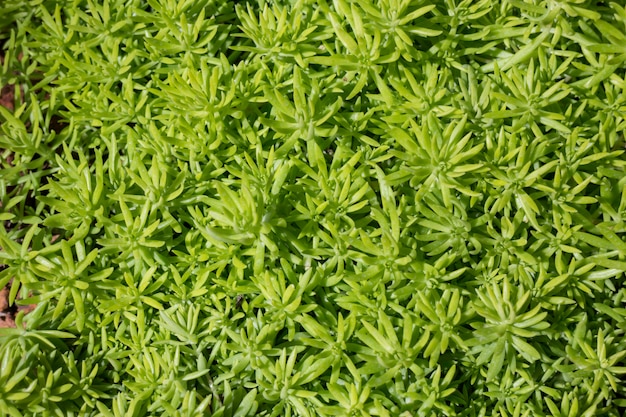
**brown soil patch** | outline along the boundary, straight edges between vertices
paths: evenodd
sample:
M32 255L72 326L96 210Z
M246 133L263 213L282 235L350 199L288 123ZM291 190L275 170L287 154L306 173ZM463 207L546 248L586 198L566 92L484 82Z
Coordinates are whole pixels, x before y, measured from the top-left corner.
M9 303L9 295L12 283L10 281L0 292L0 328L16 328L15 319L17 314L23 311L25 315L33 310L37 306L33 304L22 306L17 306L19 305Z
M14 110L14 106L15 86L13 85L4 85L0 91L0 105L12 111Z

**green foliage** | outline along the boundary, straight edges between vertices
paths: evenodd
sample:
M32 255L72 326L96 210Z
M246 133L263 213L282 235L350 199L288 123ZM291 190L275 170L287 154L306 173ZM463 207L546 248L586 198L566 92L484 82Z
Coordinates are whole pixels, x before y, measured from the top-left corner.
M626 270L626 8L618 2L518 0L493 1L349 0L318 1L116 0L5 1L0 5L1 87L15 86L14 111L0 106L0 288L10 283L9 303L38 305L32 313L16 315L17 329L0 329L0 410L11 416L202 416L621 416L626 406L626 291L623 284Z

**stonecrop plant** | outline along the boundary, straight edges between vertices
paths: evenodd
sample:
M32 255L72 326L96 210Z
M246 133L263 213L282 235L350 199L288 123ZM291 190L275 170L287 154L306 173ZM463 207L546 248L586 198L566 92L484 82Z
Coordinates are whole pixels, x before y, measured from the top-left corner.
M624 1L560 0L3 0L0 4L0 86L12 102L0 110L0 288L8 289L8 312L15 315L15 327L0 329L0 414L10 416L217 416L296 416L619 417L626 413L626 11ZM36 305L27 315L21 306Z

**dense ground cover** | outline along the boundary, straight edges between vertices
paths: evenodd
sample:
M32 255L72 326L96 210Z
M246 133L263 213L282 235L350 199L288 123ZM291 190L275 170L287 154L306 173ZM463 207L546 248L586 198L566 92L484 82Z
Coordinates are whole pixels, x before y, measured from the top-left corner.
M626 171L626 9L624 3L581 0L365 0L246 2L198 0L4 0L0 5L0 39L3 56L0 87L14 94L11 105L0 106L0 288L5 287L17 328L0 330L0 411L9 415L106 416L621 416L625 411L626 301ZM15 304L38 306L26 316Z

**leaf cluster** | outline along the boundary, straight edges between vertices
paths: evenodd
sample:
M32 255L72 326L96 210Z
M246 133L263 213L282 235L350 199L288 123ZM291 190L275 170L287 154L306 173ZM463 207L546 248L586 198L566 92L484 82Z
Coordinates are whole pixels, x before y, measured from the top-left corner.
M17 319L17 328L0 330L0 409L13 416L202 416L619 416L626 406L625 363L626 181L624 155L626 124L626 9L617 2L518 0L493 1L445 0L220 1L206 0L5 1L0 7L3 60L0 84L16 86L14 111L0 107L0 288L11 283L10 303L38 304L36 311Z

